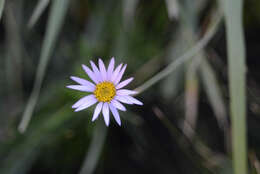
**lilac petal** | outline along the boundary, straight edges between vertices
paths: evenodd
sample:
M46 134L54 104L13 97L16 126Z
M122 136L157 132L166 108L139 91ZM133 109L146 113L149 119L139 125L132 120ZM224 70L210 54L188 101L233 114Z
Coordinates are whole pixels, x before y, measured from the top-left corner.
M91 66L95 75L98 82L102 82L102 80L100 72L97 67L93 61L90 61Z
M117 90L116 94L119 95L130 95L137 94L137 92L132 90L122 89L121 90Z
M104 103L103 106L102 111L105 122L105 123L108 127L109 123L109 108L108 103Z
M100 58L98 62L99 62L99 67L101 75L103 81L106 81L107 79L107 74L106 69L104 63Z
M73 108L77 108L81 106L81 105L85 103L93 97L92 93L91 95L90 95L83 97L75 103L72 107Z
M111 104L109 104L109 107L115 119L119 126L121 126L121 122L119 114L116 108Z
M91 71L86 65L82 64L82 67L86 73L90 78L91 80L97 84L99 82L96 77L94 73L94 72Z
M124 96L115 96L115 99L123 103L129 104L133 104L134 103L130 101Z
M124 65L124 66L120 72L118 74L114 82L116 86L118 83L119 83L124 73L127 66L128 65Z
M74 111L77 112L87 108L91 106L97 102L97 100L94 95L90 95L89 99L79 107Z
M92 120L93 121L97 119L102 109L103 103L101 102L99 103L98 103L95 109Z
M121 68L123 64L120 64L120 66L119 64L113 73L110 80L111 80L113 83L116 78L117 78L118 74L119 73Z
M113 106L122 111L126 111L126 108L123 106L125 105L123 105L119 102L116 100L112 100L111 103Z
M95 85L87 80L77 77L73 76L69 77L74 81L84 86L89 86L95 88Z
M132 77L130 78L129 78L123 81L116 86L116 89L119 89L124 87L130 83L134 78Z
M112 75L114 68L114 66L115 62L114 57L112 57L109 64L107 71L107 80L111 80Z
M141 105L142 105L144 104L140 101L131 96L124 96L126 99L134 104Z
M88 92L93 92L94 90L95 89L91 86L87 86L77 85L67 85L69 86L65 86L68 88L81 91Z

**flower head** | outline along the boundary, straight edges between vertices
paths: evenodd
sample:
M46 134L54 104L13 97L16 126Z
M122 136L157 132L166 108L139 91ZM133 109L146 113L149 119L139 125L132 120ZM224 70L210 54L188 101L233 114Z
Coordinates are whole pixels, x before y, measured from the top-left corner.
M92 69L91 69L84 65L81 65L86 73L94 83L84 79L77 77L71 76L71 79L80 85L72 85L66 86L69 88L90 93L90 94L84 97L79 100L71 107L75 109L75 112L80 111L89 107L97 103L93 116L92 121L96 120L101 112L101 110L106 124L108 127L110 120L109 113L111 111L117 123L121 126L121 122L118 110L125 111L127 109L120 103L142 105L144 104L130 95L136 94L135 90L121 89L130 83L133 79L133 77L127 79L121 82L120 82L125 71L127 65L119 64L114 70L115 62L114 58L112 58L107 69L101 59L98 60L98 68L91 60L90 62Z

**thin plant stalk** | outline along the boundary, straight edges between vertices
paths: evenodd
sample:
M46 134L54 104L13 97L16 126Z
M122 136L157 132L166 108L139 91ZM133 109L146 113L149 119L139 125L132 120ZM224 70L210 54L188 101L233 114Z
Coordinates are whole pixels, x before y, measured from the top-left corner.
M245 59L245 46L243 33L242 20L242 10L243 0L224 0L223 2L225 14L225 18L227 37L228 66L229 85L229 90L231 102L230 105L232 128L232 148L233 166L234 174L247 174L247 153L246 120L246 98L245 94L246 80L245 74L246 70Z
M220 14L216 14L218 15L214 16L213 21L214 21L205 34L203 38L196 43L193 47L171 63L164 69L160 72L144 83L140 86L135 89L138 93L141 93L167 76L175 70L181 65L192 58L197 54L205 47L214 35L215 34L220 23L222 18L222 15Z
M5 0L0 0L0 20L1 20L4 8L5 2Z
M55 0L53 2L47 27L46 35L44 39L43 46L41 52L39 65L38 66L35 80L33 90L29 98L29 100L25 108L25 110L23 114L22 119L18 127L19 132L23 133L26 129L30 121L40 93L40 91L45 74L49 59L53 51L54 45L57 39L58 34L60 30L67 10L69 2L69 0Z
M29 21L28 24L28 28L32 28L36 23L47 7L50 2L50 0L39 0L37 5L33 12L32 16L31 16Z
M90 174L94 173L95 170L98 163L99 158L101 154L103 147L104 146L107 132L107 128L99 119L97 125L95 128L93 137L89 148L84 161L81 169L79 173L80 174Z

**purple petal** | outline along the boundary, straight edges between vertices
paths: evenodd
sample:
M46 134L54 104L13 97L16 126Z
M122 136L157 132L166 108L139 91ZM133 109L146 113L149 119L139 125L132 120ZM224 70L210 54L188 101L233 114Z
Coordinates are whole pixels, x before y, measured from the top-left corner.
M120 89L122 90L119 90L115 93L118 95L132 95L138 93L136 91L124 89Z
M120 64L120 66L119 64L113 73L111 79L111 80L113 83L116 78L117 78L118 74L119 73L121 68L123 64Z
M126 111L126 108L123 106L125 105L123 105L119 102L116 100L112 100L111 103L113 106L122 111Z
M102 109L103 103L101 102L99 103L98 103L95 109L92 120L93 121L97 119Z
M85 86L89 86L95 88L95 85L87 80L77 77L73 76L69 77L74 81L80 84Z
M65 86L68 88L81 91L88 92L93 92L95 88L91 87L93 86L89 86L75 85L67 85L69 86Z
M124 66L120 72L118 74L114 82L116 86L118 83L119 83L124 73L127 66L128 65L124 65Z
M100 72L97 67L93 61L90 61L90 63L95 75L98 82L102 82L102 80Z
M123 81L116 86L116 89L119 89L124 87L130 83L134 78L132 77L130 78L129 78Z
M109 107L115 119L119 126L121 126L121 122L119 114L116 108L111 104L109 104Z
M102 111L106 126L110 125L109 124L109 108L108 103L104 103L103 106Z
M95 75L86 65L82 64L82 67L86 73L90 78L91 80L97 84L99 82Z
M101 75L103 81L106 81L107 80L107 76L106 69L104 63L101 59L98 60L99 64L99 67Z
M89 99L79 107L74 111L77 112L87 108L91 106L97 102L97 100L94 95L90 95Z
M124 96L115 96L115 99L123 103L129 104L133 104L134 103L130 101Z
M141 105L142 105L144 104L140 101L131 96L124 96L125 98L134 104Z
M111 80L112 75L114 68L114 66L115 62L114 57L112 57L109 64L107 72L107 80Z
M93 95L92 94L84 97L83 97L75 103L72 107L73 108L77 108L81 106L81 105L85 103L89 100L93 98Z

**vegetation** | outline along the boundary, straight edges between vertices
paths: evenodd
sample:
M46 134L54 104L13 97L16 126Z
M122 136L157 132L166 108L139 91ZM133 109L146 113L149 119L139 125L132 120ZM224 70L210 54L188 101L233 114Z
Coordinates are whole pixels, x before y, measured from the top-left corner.
M64 174L77 173L81 174L104 173L136 173L225 174L229 173L240 174L251 174L260 173L259 153L260 137L258 133L260 126L260 92L258 60L259 51L260 3L256 0L245 1L239 0L201 0L197 1L191 0L82 0L78 1L60 0L44 0L32 1L0 0L0 137L0 174L9 174L42 173L49 174L60 173ZM73 83L70 79L70 75L89 79L81 67L82 63L88 66L91 59L96 63L101 57L107 65L111 57L115 57L116 65L122 62L128 65L123 79L134 77L133 82L127 87L138 92L136 97L143 102L144 106L128 105L126 112L120 112L122 126L117 125L111 114L111 123L107 128L101 114L96 122L91 122L94 107L75 113L71 106L86 93L67 89L66 86Z

